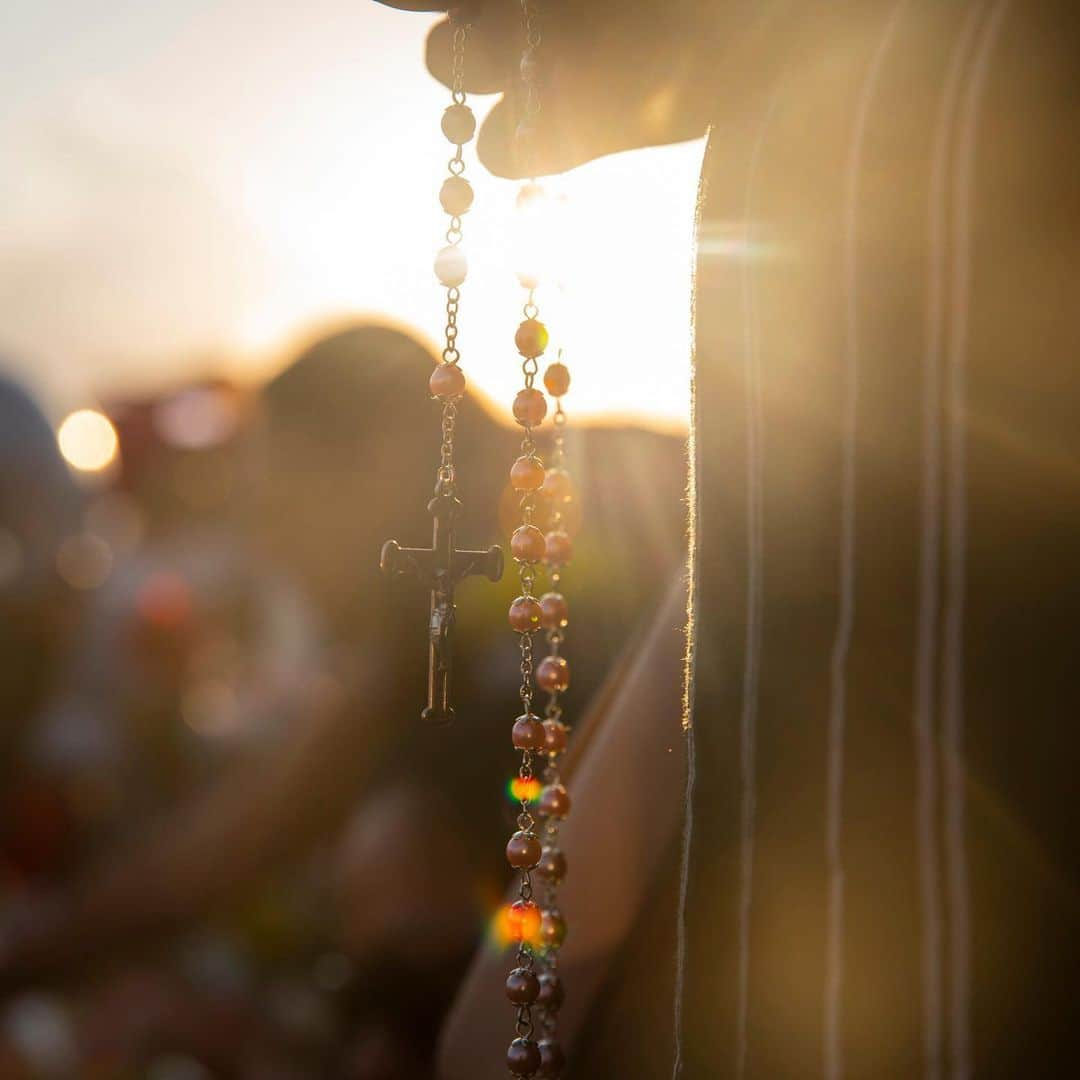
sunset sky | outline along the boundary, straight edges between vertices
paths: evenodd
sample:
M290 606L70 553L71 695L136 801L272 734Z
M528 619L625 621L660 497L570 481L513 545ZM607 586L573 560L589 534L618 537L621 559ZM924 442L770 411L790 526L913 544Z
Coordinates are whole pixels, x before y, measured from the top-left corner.
M431 17L395 12L364 0L319 0L305 5L234 0L162 0L156 3L7 0L0 44L0 357L44 394L52 411L90 404L96 395L146 389L201 373L224 371L246 380L270 374L321 326L361 313L389 317L435 339L441 327L442 294L430 270L446 222L435 196L450 152L437 127L448 95L422 69L423 42ZM553 189L565 199L563 234L553 253L566 287L539 300L574 369L577 414L626 415L679 424L687 411L691 230L701 143L610 157L561 178ZM511 340L523 299L507 252L516 186L486 175L469 156L478 201L466 221L466 243L474 269L464 291L460 342L473 382L498 401L508 401L519 378Z

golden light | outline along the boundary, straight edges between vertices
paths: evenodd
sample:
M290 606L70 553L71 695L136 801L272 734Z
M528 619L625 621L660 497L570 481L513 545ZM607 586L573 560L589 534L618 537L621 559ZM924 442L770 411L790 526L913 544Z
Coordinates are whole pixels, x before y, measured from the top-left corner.
M512 945L524 943L537 949L542 943L541 933L542 917L539 907L535 903L519 900L512 903L502 903L489 920L487 937L490 944L498 950L503 950Z
M535 777L526 779L519 777L514 777L508 782L507 791L508 797L512 803L519 804L523 801L534 802L539 796L542 786L541 782Z
M69 26L58 31L70 64L44 95L25 88L26 140L5 147L38 178L2 207L20 259L39 276L26 284L27 295L49 296L49 304L2 303L6 337L29 375L36 356L45 357L47 381L69 395L108 385L118 393L158 394L164 385L186 384L196 370L256 383L276 372L317 329L371 318L408 327L437 344L444 328L446 295L431 269L448 224L436 194L447 169L448 145L438 127L448 92L423 71L424 43L431 21L376 4L344 5L332 20L313 21L296 5L278 5L252 48L249 26L234 5L202 5L184 35L154 34L152 21L132 27L111 68L107 95L85 94L96 73L95 55ZM684 430L688 417L693 227L703 141L616 153L542 183L550 198L517 210L518 184L490 176L476 159L476 142L466 147L467 174L477 197L463 224L469 271L461 293L461 347L470 385L487 397L503 422L522 375L512 340L526 296L515 272L539 261L544 278L536 298L552 336L551 357L562 346L575 381L566 403L574 422L630 420ZM100 417L65 432L65 457L91 473L107 466L113 441ZM79 100L79 122L95 135L59 159L42 133L67 122L49 102ZM662 127L679 102L661 93L646 107L648 121ZM356 64L355 40L377 42L377 63ZM475 95L469 102L481 118L496 99ZM156 168L170 182L147 185L145 177ZM117 100L133 103L118 122ZM160 56L169 78L145 58Z
M475 161L475 145L469 148L467 173L477 197L463 224L469 272L461 288L461 344L470 386L482 393L503 419L522 377L513 339L527 295L518 276L524 271L540 278L535 300L552 336L549 359L562 347L575 382L566 403L577 422L634 420L667 430L684 431L688 423L691 346L690 315L696 197L704 141L638 150L607 156L563 175L541 180L543 195L518 199L523 185L491 176ZM447 225L436 195L445 169L444 141L432 122L444 108L444 89L423 76L399 81L394 109L365 115L365 139L342 140L339 133L354 122L352 98L328 91L325 72L286 108L300 112L287 140L277 128L268 132L260 156L273 163L259 169L245 189L245 211L267 250L281 254L281 272L273 286L253 292L250 308L237 313L233 342L239 354L236 376L265 375L290 355L271 347L310 326L372 315L411 327L432 344L440 341L445 321L445 293L432 268ZM411 24L416 41L400 51L409 63L421 55L424 28ZM309 162L333 159L336 168L322 172L313 191ZM471 105L481 117L495 98L473 97ZM370 145L387 148L378 168L371 168ZM402 24L387 18L386 30L396 32Z
M60 451L65 460L75 469L86 472L98 472L106 468L115 460L118 449L118 438L114 426L104 414L94 409L80 409L68 415L59 426L57 438Z

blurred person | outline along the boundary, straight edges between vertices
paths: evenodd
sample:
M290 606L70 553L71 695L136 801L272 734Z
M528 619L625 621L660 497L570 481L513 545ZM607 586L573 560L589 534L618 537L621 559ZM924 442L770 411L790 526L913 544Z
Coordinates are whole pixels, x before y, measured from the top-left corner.
M1075 91L1080 73L1080 16L1063 0L796 2L563 3L539 4L541 109L531 127L537 172L561 171L608 152L710 135L702 177L695 299L695 506L689 748L697 765L687 825L685 968L669 975L680 909L677 859L657 859L654 874L626 874L651 859L639 849L612 847L603 825L611 806L584 787L564 833L573 866L592 883L620 880L621 933L608 936L584 889L563 904L572 928L561 966L582 988L563 1013L573 1075L669 1075L695 1076L1058 1076L1076 1059L1078 863L1069 798L1076 766L1074 628L1080 621L1080 548L1076 280L1080 280ZM504 93L479 134L479 156L498 175L521 176L515 67L523 42L519 5L474 3L462 9L471 23L466 89ZM500 960L479 957L443 1038L442 1076L500 1076L508 1022L495 1029ZM676 845L682 785L669 769L660 783L647 758L620 778L632 790L648 789L668 827L650 834L657 854ZM451 54L444 22L429 36L428 66L446 81ZM662 709L639 717L639 737L663 744L646 725L678 722L674 689ZM676 663L658 642L639 664ZM445 11L445 5L400 2L391 6ZM682 1010L646 1008L654 994Z
M120 771L130 813L33 927L9 928L4 973L10 985L93 972L106 1004L91 1015L113 1036L93 1040L113 1048L149 1038L137 1016L114 1029L106 1006L151 976L140 956L168 954L168 964L152 969L162 984L145 999L187 1001L193 992L184 957L220 928L249 990L225 998L268 1045L299 1024L296 1047L280 1047L279 1061L337 1063L355 1077L415 1075L415 1061L430 1060L438 1020L506 879L497 839L514 813L502 790L513 765L509 739L494 738L517 686L502 647L508 598L462 589L463 631L458 673L461 722L449 732L427 732L417 722L424 684L426 600L421 589L391 588L378 574L378 547L392 530L408 543L431 534L424 480L438 445L425 388L432 357L401 331L368 325L318 341L266 388L245 466L258 480L237 503L235 515L186 537L182 518L156 536L148 554L125 564L101 599L111 598L85 662L91 671L134 650L138 665L121 667L109 693L125 704L118 714L154 739ZM679 487L683 461L679 440L632 431L581 432L579 450L590 460L588 552L607 570L578 601L579 618L595 627L596 650L578 667L584 694L600 677L680 556L682 512L678 504L651 514L647 490L627 501L618 489L627 455L662 489ZM463 536L498 539L500 497L516 440L469 397L462 406L458 442L465 498ZM177 1052L198 1050L202 1061L231 1060L203 1040L192 1044L192 1024L165 1025L167 1010L151 1010L148 1027ZM615 560L602 557L633 512L649 520L649 539ZM304 625L304 612L314 613L309 641L272 647L275 624ZM643 570L612 604L610 587L627 562ZM251 1009L260 1001L272 1003L276 1028L252 1027ZM269 902L276 931L260 945L258 905ZM313 1044L304 1017L313 1008L329 1012ZM189 1006L198 1017L216 1000L212 982ZM226 750L193 771L190 748ZM452 856L450 867L430 859L434 849ZM199 657L228 659L226 669Z

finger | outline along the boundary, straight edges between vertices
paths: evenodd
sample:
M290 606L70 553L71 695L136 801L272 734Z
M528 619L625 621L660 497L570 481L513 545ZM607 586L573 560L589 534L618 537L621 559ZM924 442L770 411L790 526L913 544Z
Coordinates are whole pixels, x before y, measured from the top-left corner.
M517 109L512 101L504 99L493 108L481 127L478 139L478 155L482 164L495 176L511 179L558 174L612 153L673 140L661 138L635 124L628 124L623 115L600 116L593 101L592 110L557 107L553 103L536 118L528 153L517 137Z
M427 0L375 0L377 3L400 10L416 12L428 12L447 11L452 5L448 3L432 3Z

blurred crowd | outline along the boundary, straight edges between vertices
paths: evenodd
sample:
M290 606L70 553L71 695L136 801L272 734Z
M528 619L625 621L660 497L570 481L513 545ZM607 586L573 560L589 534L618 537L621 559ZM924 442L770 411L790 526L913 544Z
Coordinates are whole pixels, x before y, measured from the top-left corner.
M462 585L456 662L458 723L449 731L422 728L427 598L419 587L383 580L376 564L383 539L426 545L439 425L424 389L432 360L423 346L395 328L358 324L318 340L257 392L210 380L102 405L119 438L115 462L84 475L66 464L40 404L12 380L0 381L0 984L0 1077L284 1078L317 1076L383 1079L428 1076L438 1024L475 949L500 947L492 929L506 882L502 842L516 811L506 789L515 764L509 738L518 673L504 618L514 583ZM658 602L683 554L683 440L626 426L575 430L569 449L575 493L574 634L590 642L575 663L572 701L580 709ZM477 547L506 539L516 505L505 480L518 436L471 397L462 405L457 447L464 505L460 537Z

